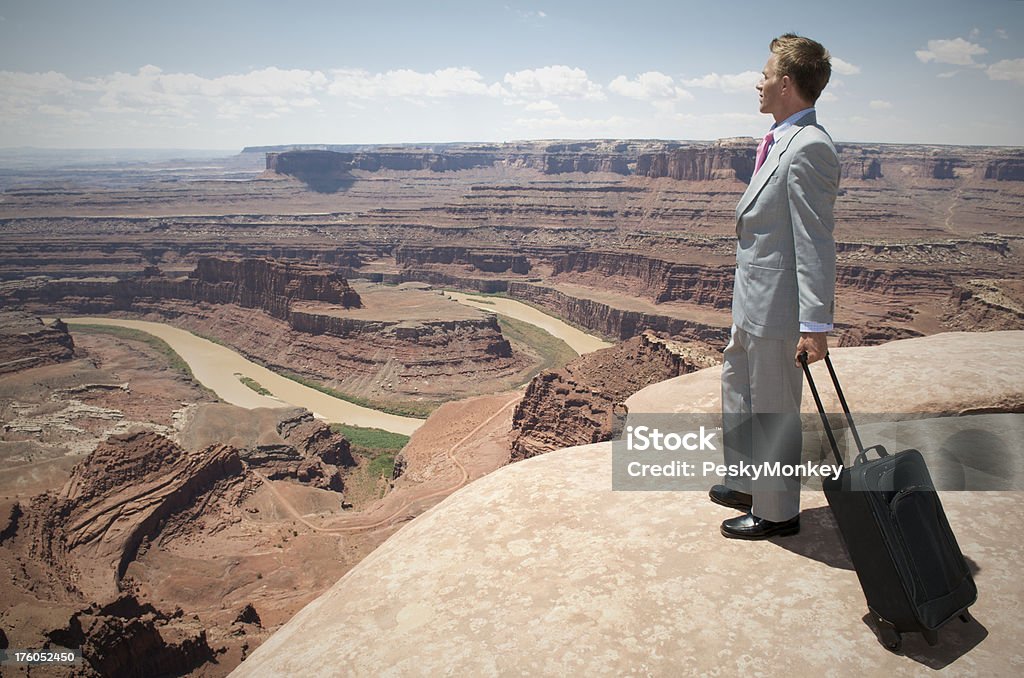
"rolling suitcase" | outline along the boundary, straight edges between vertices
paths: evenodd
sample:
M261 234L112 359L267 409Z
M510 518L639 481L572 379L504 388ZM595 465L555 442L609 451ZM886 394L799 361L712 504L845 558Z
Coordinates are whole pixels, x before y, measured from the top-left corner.
M859 452L852 465L846 468L804 355L801 362L837 463L845 467L837 479L824 478L823 489L851 558L883 645L896 653L902 646L902 632L921 632L929 645L936 645L939 629L954 618L969 622L968 607L976 601L977 591L973 578L951 530L921 453L913 448L890 455L882 445L864 449L831 361L826 354L825 362ZM874 452L877 458L869 459L869 452Z

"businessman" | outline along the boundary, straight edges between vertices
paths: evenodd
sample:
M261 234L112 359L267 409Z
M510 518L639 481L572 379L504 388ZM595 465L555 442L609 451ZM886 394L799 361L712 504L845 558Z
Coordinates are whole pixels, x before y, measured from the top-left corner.
M826 333L832 328L834 310L835 258L833 207L838 191L840 167L831 138L817 122L814 105L830 78L830 54L819 42L788 33L770 42L770 54L758 85L760 112L774 116L774 125L758 146L753 177L736 209L738 245L733 297L731 339L724 353L722 396L725 465L775 463L800 464L801 434L799 414L803 377L797 356L806 350L809 363L823 358L827 349ZM799 532L799 479L777 475L757 478L736 474L710 489L713 502L742 511L742 515L722 522L723 536L742 539L761 539Z

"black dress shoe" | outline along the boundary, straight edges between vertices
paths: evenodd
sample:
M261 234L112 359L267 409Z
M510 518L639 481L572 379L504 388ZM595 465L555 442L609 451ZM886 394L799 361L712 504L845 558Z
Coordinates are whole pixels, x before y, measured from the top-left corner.
M745 493L733 490L723 485L714 485L709 492L709 496L712 502L727 507L746 512L750 511L752 504L752 498L750 494Z
M744 515L724 521L721 526L721 532L725 537L730 538L753 540L765 539L774 536L784 536L798 533L800 528L798 515L786 521L774 522L759 518L749 512Z

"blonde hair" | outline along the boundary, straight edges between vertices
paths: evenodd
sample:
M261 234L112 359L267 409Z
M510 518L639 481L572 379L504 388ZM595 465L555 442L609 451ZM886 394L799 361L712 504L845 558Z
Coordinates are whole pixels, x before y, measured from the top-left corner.
M829 81L831 73L831 55L825 47L814 40L791 33L787 33L772 40L770 50L776 57L775 69L778 76L789 76L799 93L812 104L816 102Z

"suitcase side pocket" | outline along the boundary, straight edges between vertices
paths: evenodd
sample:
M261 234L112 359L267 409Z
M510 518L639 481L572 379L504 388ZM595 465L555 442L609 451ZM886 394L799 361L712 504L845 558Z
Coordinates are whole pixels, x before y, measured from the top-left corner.
M956 593L971 575L946 519L936 492L930 487L907 487L895 494L890 504L892 523L906 559L914 604L922 616L921 621L927 628L937 628L965 605L956 601Z

